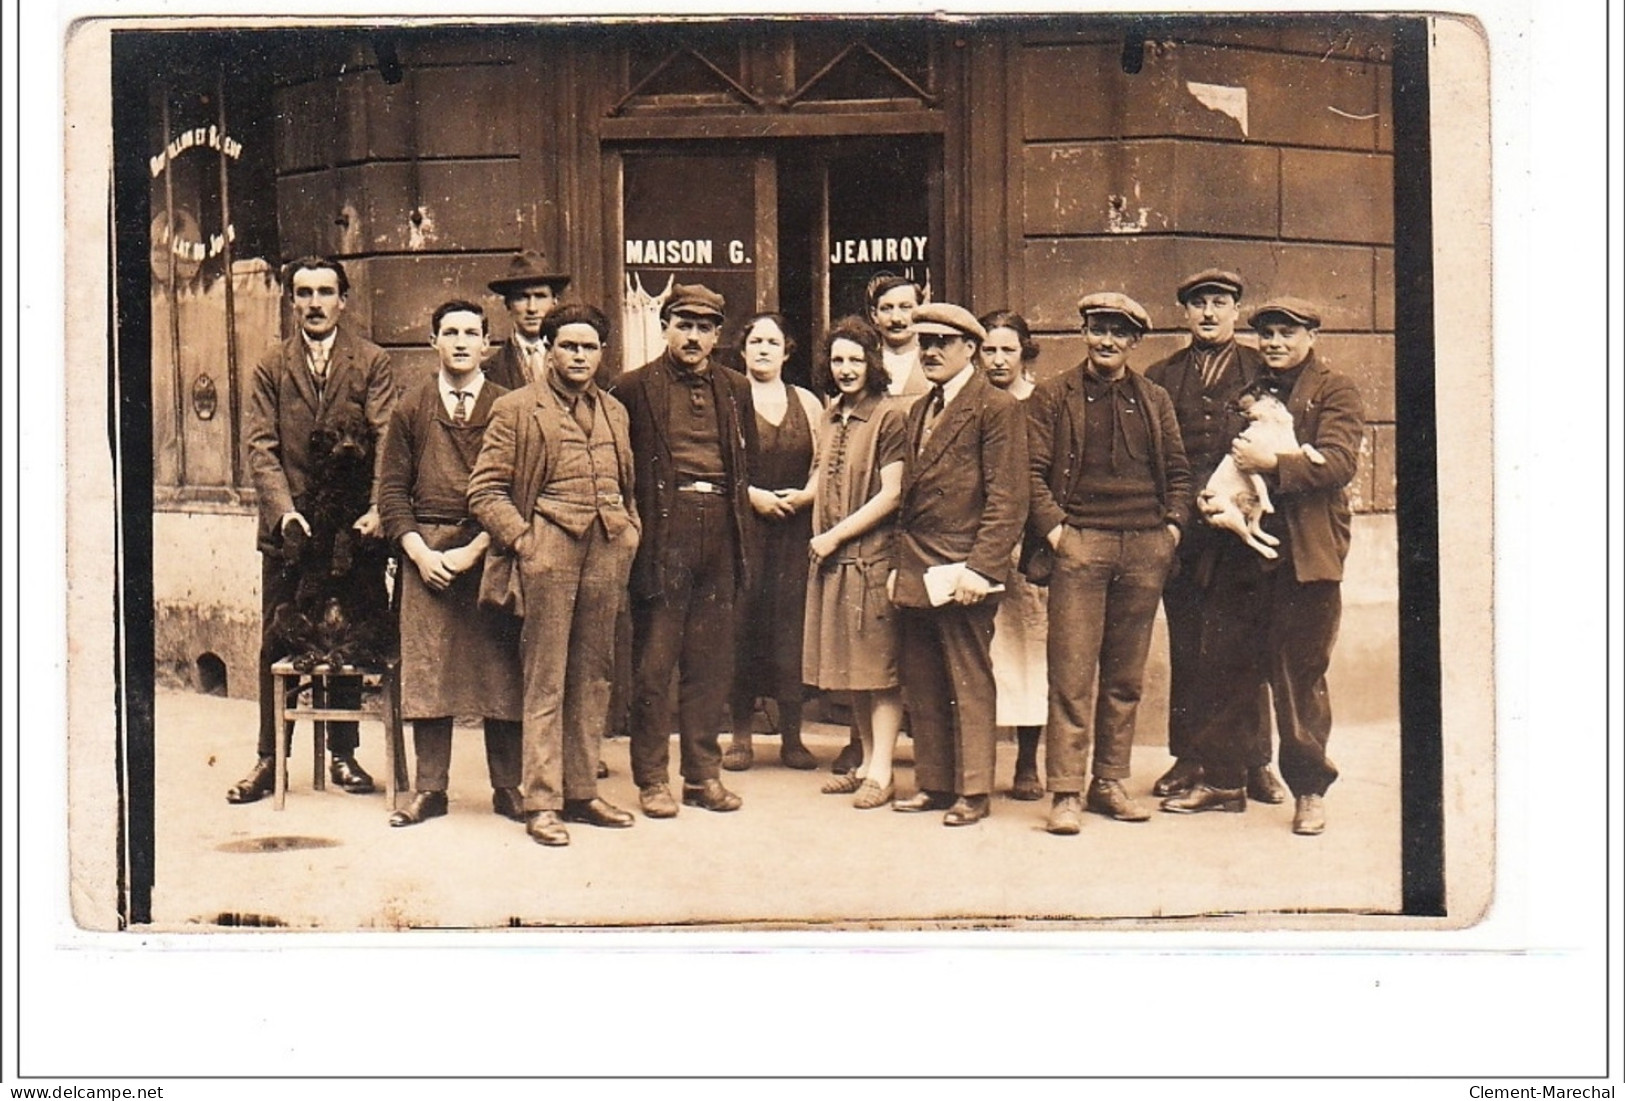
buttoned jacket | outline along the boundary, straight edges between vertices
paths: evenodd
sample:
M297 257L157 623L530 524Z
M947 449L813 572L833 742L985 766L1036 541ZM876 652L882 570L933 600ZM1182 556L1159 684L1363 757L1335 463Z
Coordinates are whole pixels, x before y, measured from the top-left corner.
M1020 537L1028 505L1026 445L1022 403L990 384L978 370L942 411L922 449L919 445L931 397L917 398L906 420L911 452L905 466L898 515L894 567L898 571L893 601L901 606L929 607L922 576L930 566L960 562L998 584L1007 580L1013 551Z
M375 432L375 463L370 498L376 504L383 459L383 440L397 394L388 354L379 346L340 327L336 331L320 394L308 365L303 337L300 332L268 349L255 366L249 388L245 421L248 468L258 501L258 544L261 551L273 552L280 546L280 522L307 490L312 461L310 446L312 430L348 407L362 414Z

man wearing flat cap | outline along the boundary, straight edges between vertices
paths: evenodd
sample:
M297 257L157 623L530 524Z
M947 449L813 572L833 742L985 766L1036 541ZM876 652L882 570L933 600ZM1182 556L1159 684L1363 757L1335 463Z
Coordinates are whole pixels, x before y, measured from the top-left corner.
M1130 775L1136 716L1157 605L1192 503L1190 474L1172 402L1165 390L1128 367L1127 355L1152 325L1144 309L1125 294L1087 294L1079 301L1088 357L1072 370L1039 384L1027 402L1031 500L1029 536L1044 541L1051 553L1048 653L1050 701L1046 732L1047 782L1053 801L1046 829L1061 836L1079 833L1084 808L1120 821L1139 822L1150 816L1123 786Z
M512 325L512 335L484 365L486 376L508 390L517 390L540 378L545 378L545 351L541 337L542 322L557 306L571 278L568 274L551 271L541 251L528 249L514 254L502 276L489 282L488 289L502 297Z
M906 424L910 445L904 472L888 594L899 609L899 675L914 735L916 794L893 804L899 812L943 811L945 826L970 825L989 815L995 756L995 687L990 654L997 592L1002 590L1027 509L1026 444L1021 403L990 384L974 365L974 356L987 335L972 313L958 305L934 302L914 310L912 325L930 390L913 404Z
M1252 555L1248 572L1233 572L1226 582L1243 591L1224 633L1209 640L1225 666L1215 672L1270 689L1280 739L1280 773L1295 798L1294 833L1314 836L1325 830L1324 793L1339 774L1325 754L1332 721L1326 675L1341 618L1340 582L1352 531L1348 487L1354 476L1364 428L1363 400L1354 381L1320 363L1313 349L1321 318L1316 306L1297 298L1276 298L1256 308L1247 319L1257 333L1265 368L1248 392L1275 396L1287 406L1300 447L1283 453L1238 436L1229 451L1241 471L1262 475L1275 509L1264 517L1264 530L1279 540L1276 560ZM1208 714L1193 733L1190 756L1203 769L1203 779L1183 795L1164 800L1163 809L1183 813L1246 808L1245 776L1252 759L1245 723L1219 710Z
M1222 709L1231 716L1250 746L1247 786L1252 799L1280 804L1286 795L1269 767L1272 751L1268 697L1253 686L1208 673L1203 666L1203 620L1222 622L1238 614L1228 603L1244 594L1222 576L1254 553L1229 534L1195 522L1186 529L1178 550L1178 563L1164 587L1163 605L1168 625L1170 673L1168 748L1176 763L1153 785L1153 795L1164 797L1188 791L1201 775L1188 755L1192 729L1209 711ZM1247 423L1235 401L1263 370L1259 352L1234 338L1245 285L1237 273L1212 267L1187 277L1175 291L1193 340L1187 347L1146 369L1146 377L1164 388L1172 399L1196 493L1202 489ZM1231 699L1236 693L1248 693L1247 698Z
M660 315L667 347L660 357L619 378L612 393L627 406L634 459L635 497L644 528L630 579L633 625L633 696L630 728L632 768L643 812L651 818L675 817L679 809L669 790L669 688L674 668L679 672L678 722L683 803L718 812L738 810L742 800L721 784L718 734L733 677L734 599L745 575L743 530L750 515L745 450L754 440L755 424L748 380L711 359L724 316L724 297L702 285L674 285Z

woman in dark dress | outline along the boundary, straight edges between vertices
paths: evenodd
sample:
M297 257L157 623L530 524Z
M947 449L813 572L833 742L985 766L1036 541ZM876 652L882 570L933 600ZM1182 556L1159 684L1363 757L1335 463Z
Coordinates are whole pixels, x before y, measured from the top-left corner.
M802 689L802 643L813 488L809 481L813 455L813 428L823 410L811 392L783 380L783 366L794 348L780 316L768 312L751 318L744 327L740 351L751 385L758 445L747 453L753 519L746 534L749 569L748 587L739 600L732 710L734 731L721 766L734 772L748 769L753 762L751 726L755 701L762 697L776 704L781 764L794 769L813 769L817 763L801 741Z

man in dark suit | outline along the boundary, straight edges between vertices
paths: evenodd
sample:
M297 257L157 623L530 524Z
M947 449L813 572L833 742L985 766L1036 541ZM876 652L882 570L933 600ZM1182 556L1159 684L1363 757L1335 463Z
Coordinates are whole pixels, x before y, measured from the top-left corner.
M683 803L721 812L737 810L742 800L721 784L718 734L733 678L734 599L744 579L744 527L749 515L746 446L756 433L748 380L711 359L724 316L724 297L701 285L676 285L661 310L667 349L656 359L620 377L612 393L627 406L635 465L635 496L644 527L631 576L634 684L630 727L632 768L643 812L651 818L675 817L679 809L669 790L669 689L674 668L679 672L678 724Z
M511 391L519 389L545 374L545 349L541 334L542 322L556 307L571 278L568 274L548 271L544 255L539 250L524 250L511 257L509 266L502 276L489 282L488 289L502 297L512 325L512 334L484 365L486 376Z
M987 334L973 314L956 304L924 304L913 312L913 325L930 391L916 401L907 420L911 448L904 475L888 594L899 609L899 676L911 718L915 749L916 795L893 803L898 812L945 811L944 825L970 825L989 815L995 756L995 689L990 652L997 595L1005 581L1027 510L1026 443L1021 403L990 384L974 367L974 356Z
M1190 475L1168 393L1129 368L1127 355L1151 325L1144 308L1126 295L1105 292L1085 295L1078 303L1088 351L1086 360L1064 374L1040 383L1028 400L1032 537L1045 539L1053 555L1049 603L1048 665L1050 686L1046 744L1047 786L1054 795L1047 830L1060 836L1079 833L1083 808L1120 821L1145 822L1150 814L1128 794L1122 782L1129 777L1137 711L1157 605L1191 505Z
M1211 617L1232 619L1238 610L1221 604L1240 595L1241 589L1218 580L1233 567L1233 559L1253 556L1253 552L1228 533L1197 522L1188 526L1178 548L1178 562L1164 588L1163 605L1168 625L1170 673L1168 748L1176 763L1152 786L1159 798L1186 792L1201 776L1188 754L1192 733L1205 714L1221 709L1230 714L1251 746L1247 783L1250 797L1266 803L1281 803L1286 795L1269 767L1272 754L1268 694L1211 674L1203 657L1202 626L1211 604ZM1234 272L1209 268L1185 279L1175 292L1193 339L1187 347L1150 367L1144 374L1170 394L1190 468L1193 491L1200 493L1236 437L1248 425L1235 400L1259 376L1263 361L1256 350L1234 339L1244 285ZM1230 700L1230 694L1251 691L1251 699Z
M598 797L596 768L609 700L616 617L639 536L638 518L630 506L634 472L627 415L621 403L599 389L593 379L611 330L606 316L595 307L571 303L550 314L541 329L549 344L544 377L497 402L467 489L470 509L491 536L490 589L511 590L517 580L523 617L520 646L523 675L523 805L527 834L540 845L563 846L570 842L563 820L608 828L631 827L634 816Z
M354 529L366 538L380 538L383 531L377 508L378 477L383 457L382 439L397 395L387 352L338 326L350 288L342 264L329 258L305 257L289 263L284 272L300 332L267 351L256 365L250 385L246 424L249 472L258 497L258 546L262 556L262 643L259 660L259 717L258 760L247 776L228 791L228 803L254 802L273 791L275 734L282 701L275 700L271 665L282 656L270 629L276 608L294 597L298 576L284 556L284 540L295 527L309 537L311 524L294 503L307 491L313 458L310 449L313 428L358 412L375 431L378 443L371 488L371 507L354 521ZM354 722L329 724L330 775L334 784L353 794L373 791L373 780L353 758L359 731ZM356 707L360 701L359 680L334 678L328 700L334 708Z
M1291 414L1299 448L1281 452L1238 436L1230 452L1242 472L1261 474L1276 510L1264 518L1264 530L1280 540L1275 561L1255 554L1225 581L1241 591L1232 617L1208 624L1205 645L1223 658L1221 674L1270 689L1280 741L1280 772L1295 798L1294 833L1317 836L1325 829L1324 794L1339 774L1326 755L1332 720L1326 674L1340 621L1342 572L1350 541L1351 519L1347 488L1356 473L1364 426L1363 401L1355 382L1320 363L1313 349L1321 318L1316 306L1297 298L1278 298L1255 309L1248 320L1257 333L1266 368L1249 391L1279 398ZM1205 777L1185 794L1164 799L1164 810L1183 813L1244 810L1248 793L1243 781L1250 758L1245 725L1223 712L1210 713L1195 731L1191 754Z

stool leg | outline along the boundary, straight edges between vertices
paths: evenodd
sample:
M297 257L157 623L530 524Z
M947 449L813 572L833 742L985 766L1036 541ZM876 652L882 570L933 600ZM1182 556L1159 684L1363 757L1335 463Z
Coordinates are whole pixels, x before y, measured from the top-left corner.
M399 692L398 665L386 665L382 678L383 718L386 752L386 794L390 811L397 809L399 792L406 786L405 761Z
M284 810L287 786L287 753L292 723L286 719L287 703L287 677L283 674L274 674L273 700L277 709L275 731L274 810Z
M313 722L313 788L318 791L325 791L326 782L325 761L327 746L327 720L319 719ZM327 682L325 674L312 673L312 693L313 707L319 710L327 707Z

